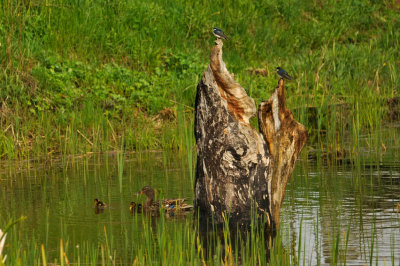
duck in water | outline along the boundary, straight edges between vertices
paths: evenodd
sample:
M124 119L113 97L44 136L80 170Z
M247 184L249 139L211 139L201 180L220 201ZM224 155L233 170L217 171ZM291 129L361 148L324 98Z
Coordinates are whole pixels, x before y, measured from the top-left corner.
M101 201L96 198L95 200L94 198L94 208L95 214L98 214L104 211L104 210L107 206L107 204L102 201Z
M194 207L185 203L186 198L170 199L165 199L161 200L162 204L161 206L160 206L160 202L154 200L155 194L154 190L151 186L146 186L142 188L142 190L138 193L141 195L145 195L147 198L145 203L143 209L148 212L155 212L160 210L160 207L164 209L168 211L169 212L181 212L188 211L192 209Z
M94 203L95 207L100 208L104 208L108 206L103 202L99 200L96 198L95 200L94 198Z
M138 205L137 203L132 201L129 206L129 209L131 213L138 212L139 214L142 210L142 204L139 203Z

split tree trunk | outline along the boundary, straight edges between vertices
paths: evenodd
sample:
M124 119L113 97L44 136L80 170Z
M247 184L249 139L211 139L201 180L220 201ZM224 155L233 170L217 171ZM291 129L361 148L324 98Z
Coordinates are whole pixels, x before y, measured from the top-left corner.
M217 39L210 55L210 64L197 87L195 114L195 135L197 146L197 158L195 192L195 218L203 219L212 219L217 223L223 223L228 216L231 224L250 225L252 208L265 217L268 227L273 228L279 224L279 212L284 197L285 187L294 167L297 156L306 143L307 135L305 127L296 121L291 113L285 106L284 83L282 79L269 100L260 104L258 114L261 133L251 127L249 120L256 112L254 100L247 95L245 91L228 71L222 58L222 40Z

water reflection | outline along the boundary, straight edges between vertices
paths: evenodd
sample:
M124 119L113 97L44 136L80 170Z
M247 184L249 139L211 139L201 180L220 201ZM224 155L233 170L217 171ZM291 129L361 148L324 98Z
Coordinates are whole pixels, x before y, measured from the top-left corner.
M227 222L224 224L214 224L209 221L201 220L203 221L194 220L196 234L200 240L197 244L197 250L201 251L203 256L211 261L213 257L220 258L224 258L223 265L266 265L270 260L270 248L277 233L265 227L265 219L259 219L258 222L254 222L250 225L234 225Z
M326 265L346 260L346 265L352 265L394 263L399 261L400 255L400 218L396 210L396 202L400 202L400 175L398 166L381 164L377 166L366 165L363 171L358 172L347 166L331 168L315 164L308 165L308 169L299 169L295 174L294 182L289 186L283 211L286 222L283 226L295 233L295 240L297 244L301 240L302 254L312 265Z
M94 207L94 212L95 214L99 214L103 212L104 210L104 208L101 208L97 206Z
M57 258L56 248L62 238L70 243L77 249L86 245L107 242L121 262L131 264L142 250L151 247L159 249L162 242L169 246L181 231L193 232L192 213L181 214L168 212L159 217L153 217L139 211L130 211L130 202L145 204L143 199L135 194L144 186L151 185L160 190L159 197L187 198L189 203L193 201L193 187L188 168L183 159L176 156L166 156L161 153L134 154L126 158L121 181L116 157L111 155L87 157L64 163L39 163L36 167L31 161L28 166L2 167L0 174L0 224L6 224L10 218L23 216L28 217L18 228L18 236L31 236L38 245L42 243L50 250L48 256ZM400 257L400 218L397 207L400 201L400 163L389 157L376 164L365 161L358 165L354 162L328 166L319 162L299 161L288 185L281 216L282 220L279 232L287 252L292 254L291 264L297 260L300 264L315 265L326 265L337 262L350 265L399 263ZM243 230L229 231L229 246L225 244L226 231L220 229L218 238L211 236L209 231L199 234L208 257L218 249L215 239L219 239L221 251L245 261L253 259L247 252L244 258L240 250L251 244L265 247L265 258L269 257L270 237L257 237L259 242L247 241L251 236ZM110 205L105 209L95 208L92 201L96 197ZM27 250L33 240L26 240L23 245ZM150 230L152 238L147 238L146 230Z

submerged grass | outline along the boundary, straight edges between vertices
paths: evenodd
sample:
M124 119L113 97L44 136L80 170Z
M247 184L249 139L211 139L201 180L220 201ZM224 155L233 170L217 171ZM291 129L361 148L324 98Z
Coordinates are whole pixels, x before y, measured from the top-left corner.
M236 230L232 231L227 227L222 227L222 231L212 230L205 236L199 235L193 227L191 219L187 219L183 221L175 221L167 220L163 215L154 222L155 217L133 217L131 227L140 227L140 230L126 230L117 238L128 240L122 244L118 244L118 248L113 247L114 237L112 230L112 224L105 224L98 242L76 242L66 228L63 229L65 238L60 238L56 247L42 244L29 236L19 234L17 228L9 230L12 237L7 239L7 245L4 253L8 255L8 263L15 264L31 265L41 262L44 266L48 263L62 264L90 264L113 265L124 264L143 265L239 265L290 265L322 265L321 258L316 261L310 259L308 254L314 252L300 246L296 253L291 253L289 247L285 244L285 240L279 231L275 238L268 238L261 228L238 234ZM324 253L324 261L332 265L346 265L346 261L352 257L346 257L348 237L341 239L339 232L332 241L330 253ZM371 264L380 262L377 247L371 246L368 260ZM390 260L395 265L395 246L391 240ZM307 240L299 234L299 242ZM373 245L374 237L372 237L371 244Z
M62 227L64 238L60 238L55 247L44 244L38 245L36 240L28 236L18 234L20 229L15 227L10 229L12 237L8 242L6 252L10 265L16 264L31 265L38 263L45 265L54 263L63 265L76 264L91 264L111 265L122 264L147 265L201 265L231 265L235 264L254 265L266 264L270 258L274 265L288 265L290 257L283 246L280 236L273 239L264 234L263 227L255 226L245 233L243 231L238 233L237 228L232 232L227 225L223 226L219 232L213 225L213 229L204 235L196 233L197 231L192 225L192 219L172 221L166 219L163 214L159 218L142 215L132 217L132 228L140 226L141 230L124 230L121 239L131 239L117 250L113 246L112 223L104 225L101 240L97 243L86 242L80 243L75 242L68 233L68 229ZM272 246L271 252L266 248Z
M283 3L276 0L260 2L245 1L240 3L234 1L172 2L163 0L111 2L107 1L74 1L66 0L32 1L10 0L0 2L0 110L0 158L21 158L116 150L123 144L127 150L159 149L192 150L193 139L181 133L183 128L192 127L196 85L208 63L208 56L213 38L210 31L214 25L221 27L232 39L225 44L224 58L228 67L257 103L267 98L277 82L275 68L279 64L296 77L295 82L287 84L287 102L298 120L308 128L311 143L329 153L345 150L349 154L358 154L360 135L374 133L389 122L399 119L399 57L400 22L398 18L399 7L395 1L314 1L296 0ZM387 145L386 139L380 139L375 146Z
M379 171L376 162L370 165L373 169L356 167L360 172L356 173L351 165L327 165L323 162L300 161L295 170L293 182L289 183L280 229L276 238L268 239L259 225L254 222L248 234L239 234L226 225L218 230L216 226L211 226L211 232L205 236L197 235L191 215L185 219L161 217L151 217L140 214L130 215L127 205L132 200L136 201L134 194L146 183L170 192L161 191L160 197L182 189L191 191L193 187L187 165L181 165L182 161L190 163L185 154L176 154L177 158L166 153L158 154L159 159L150 153L136 154L132 157L118 153L112 157L108 154L94 155L90 158L74 159L67 157L66 167L59 168L57 162L49 168L36 167L41 161L31 162L31 172L11 174L12 180L0 179L7 184L0 194L0 200L5 206L0 215L0 229L10 220L23 214L28 216L26 221L17 224L9 230L5 251L10 263L28 265L40 263L64 263L112 265L116 264L157 265L164 264L195 265L224 264L263 265L270 259L270 265L312 265L358 263L381 263L384 259L397 263L398 232L394 231L389 245L382 247L384 228L398 228L399 221L395 205L389 206L391 196L398 191L398 167L382 164ZM380 204L394 211L391 225L371 216L376 211L380 211ZM93 214L92 199L95 195L111 204L111 208L97 215ZM371 178L380 172L386 176ZM119 179L123 163L123 180ZM59 174L61 169L70 171ZM359 164L368 165L360 159ZM186 169L176 173L177 168ZM158 173L155 168L163 168ZM388 169L392 169L391 179ZM13 187L11 195L8 187ZM271 248L267 254L267 247Z

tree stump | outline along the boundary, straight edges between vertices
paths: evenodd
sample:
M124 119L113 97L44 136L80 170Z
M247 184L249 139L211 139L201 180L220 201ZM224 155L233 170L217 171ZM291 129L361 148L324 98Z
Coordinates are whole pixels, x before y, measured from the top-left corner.
M290 111L285 107L284 80L280 80L278 86L268 101L261 103L258 110L260 133L250 125L249 119L256 113L255 101L248 96L246 92L228 71L222 57L223 40L217 39L211 51L210 58L210 64L198 85L195 106L195 134L197 149L197 158L195 188L195 206L194 217L202 221L211 219L216 223L223 223L228 216L230 224L249 225L251 221L251 214L252 210L263 216L269 228L275 228L279 223L279 211L284 197L285 187L294 167L298 155L306 143L307 135L305 127L296 121Z

